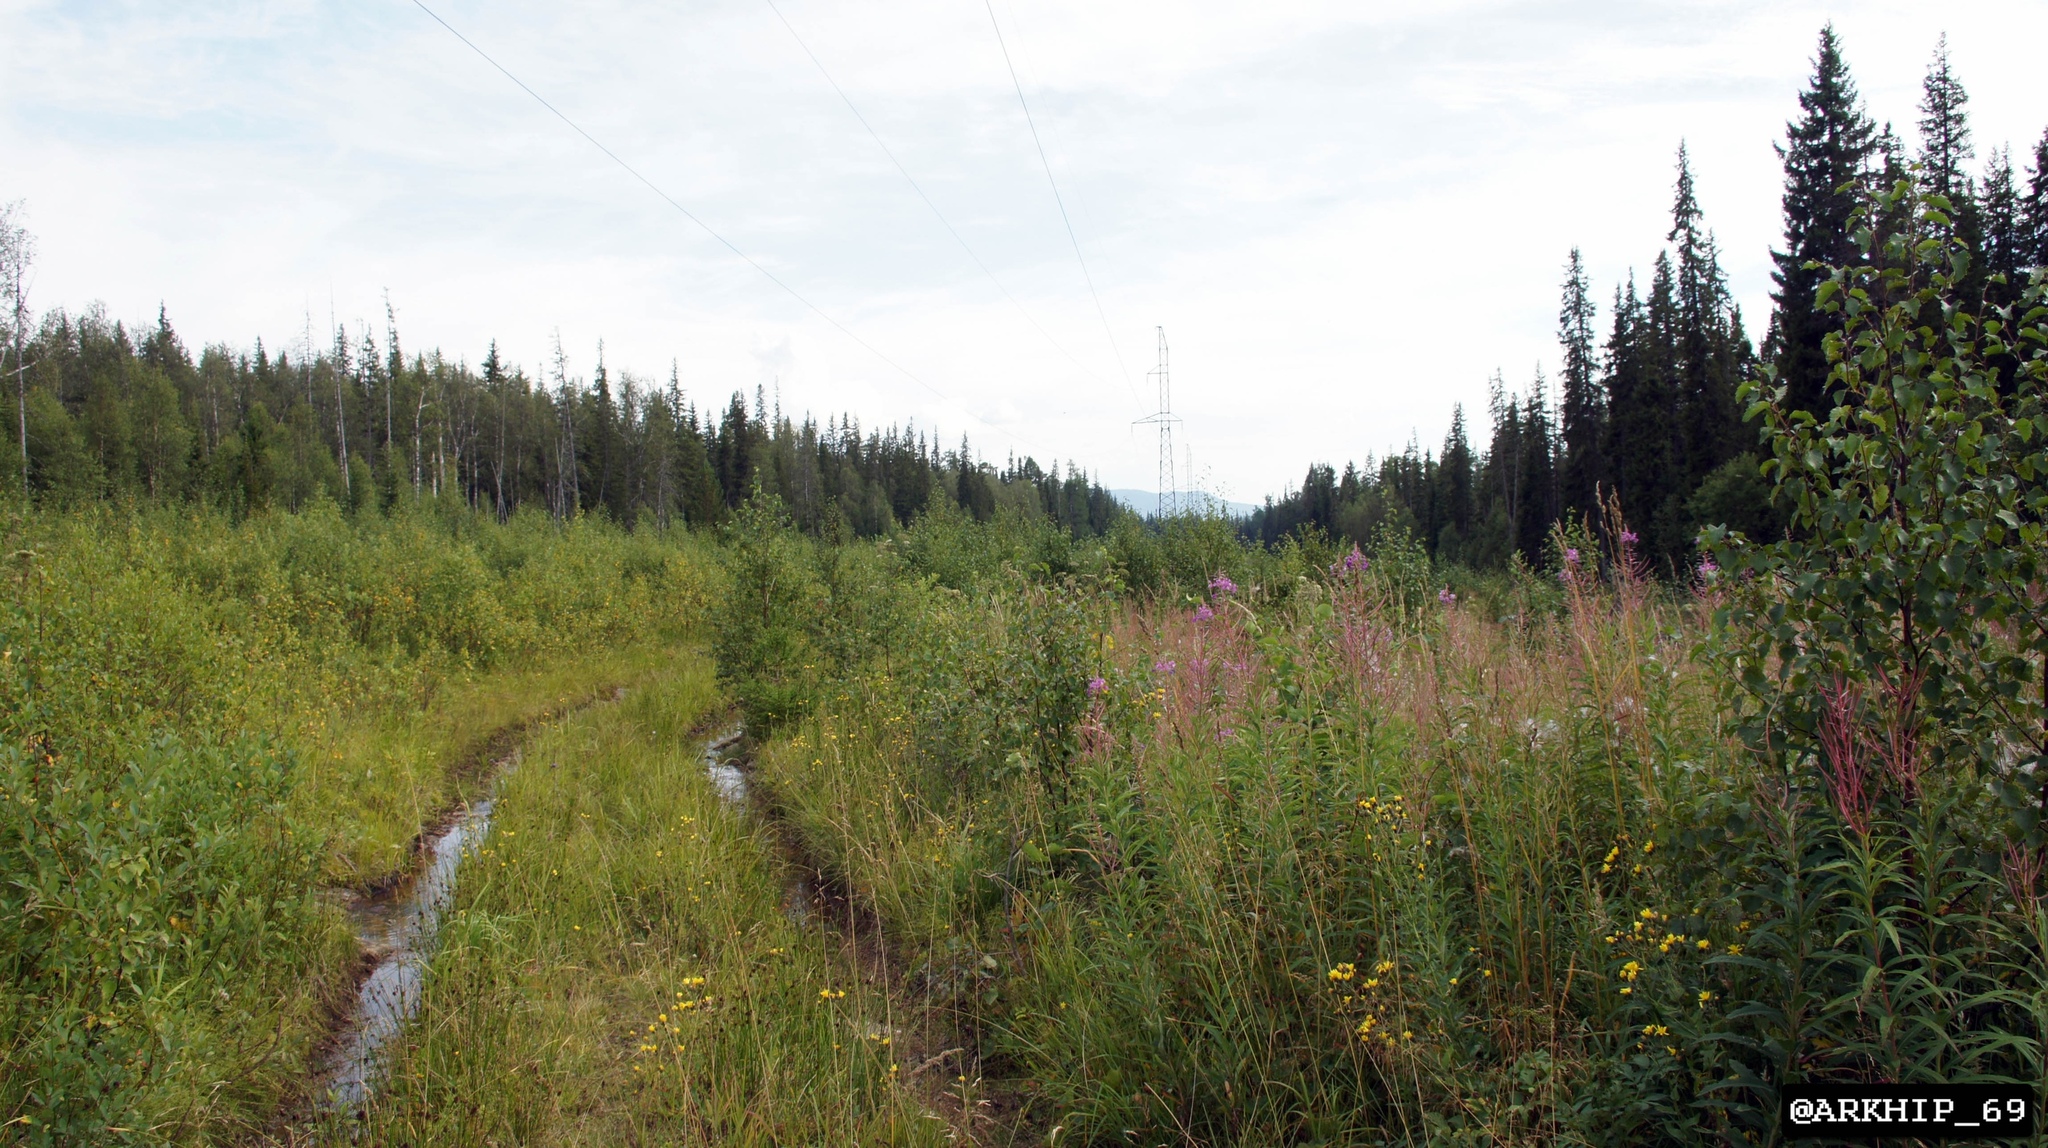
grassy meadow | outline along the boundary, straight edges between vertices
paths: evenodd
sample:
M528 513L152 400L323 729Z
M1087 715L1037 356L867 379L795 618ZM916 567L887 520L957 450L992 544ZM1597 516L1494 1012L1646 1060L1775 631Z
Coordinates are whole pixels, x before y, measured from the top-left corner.
M309 1055L353 985L356 945L327 889L379 887L411 862L411 840L471 789L492 736L665 669L714 591L716 570L686 538L665 542L580 522L564 529L534 517L499 526L465 513L349 519L331 506L241 521L191 508L93 508L6 518L7 592L0 625L0 963L0 1139L21 1143L229 1143L256 1133L304 1089Z
M1707 526L1688 570L1651 571L1620 511L1551 528L1542 557L1481 574L1440 562L1397 526L1355 546L1307 529L1259 546L1221 519L1117 520L1084 538L1041 513L945 503L871 540L803 528L776 495L758 491L713 531L620 530L600 519L491 521L458 508L255 515L122 505L8 516L0 644L0 1143L539 1145L1774 1145L1781 1085L1803 1082L2015 1082L2048 1090L2048 402L2048 280L1983 324L1950 304L1962 262L1891 237L1877 266L1833 273L1849 304L1831 350L1838 405L1823 419L1749 383L1785 530L1765 540ZM418 839L492 786L496 823L472 848L386 1080L358 1119L322 1109L319 1064L364 965L337 894L387 889L418 861ZM706 771L706 742L744 721L747 803L729 803ZM1902 182L1884 209L1946 219Z

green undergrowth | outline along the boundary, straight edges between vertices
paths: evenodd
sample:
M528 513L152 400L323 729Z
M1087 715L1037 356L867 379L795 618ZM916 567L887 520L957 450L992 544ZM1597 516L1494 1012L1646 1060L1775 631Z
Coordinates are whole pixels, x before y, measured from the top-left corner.
M882 920L907 977L979 1058L987 1088L1014 1099L1024 1135L1071 1144L1685 1144L1770 1142L1779 1082L1803 1079L2041 1079L2048 911L2025 872L1999 860L2005 812L1979 777L1929 772L1860 827L1844 823L1826 777L1811 761L1761 762L1738 739L1710 626L1716 591L1658 587L1584 536L1559 538L1547 588L1518 572L1477 592L1397 545L1335 561L1295 582L1254 584L1225 566L1204 586L1134 602L1111 581L999 565L963 588L943 586L901 553L823 554L792 544L733 579L793 596L734 598L720 627L777 626L810 675L786 678L778 735L760 756L761 776L812 853Z
M692 542L528 516L501 526L457 507L351 518L330 506L239 521L195 508L105 507L7 517L0 621L0 1141L26 1143L218 1143L268 1125L278 1101L299 1086L308 1052L357 955L337 910L318 894L324 884L376 885L404 866L411 837L458 801L492 735L654 670L694 624L717 576Z
M705 773L704 742L725 727L709 662L691 655L618 703L580 711L538 733L503 785L492 830L467 862L418 1013L364 1131L372 1142L398 1144L777 1144L938 1143L946 1126L925 1117L905 1078L920 1066L907 1063L886 995L867 987L830 931L792 921L786 906L787 873L763 822L719 799Z

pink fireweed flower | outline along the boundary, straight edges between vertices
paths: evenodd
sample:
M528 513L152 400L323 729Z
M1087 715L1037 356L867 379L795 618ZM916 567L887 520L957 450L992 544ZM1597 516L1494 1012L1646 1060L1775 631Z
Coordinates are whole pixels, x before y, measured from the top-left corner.
M1206 603L1198 606L1193 615L1194 621L1199 622L1205 622L1213 619L1215 615L1213 610Z
M1708 579L1718 572L1718 567L1710 556L1701 559L1697 567L1697 572L1702 579Z
M1097 696L1107 691L1107 683L1102 677L1098 676L1090 679L1087 686L1089 696Z
M1580 560L1580 556L1579 551L1575 548L1566 548L1565 553L1565 559L1568 565L1576 566Z
M1440 603L1447 607L1454 606L1457 600L1458 596L1447 587L1441 589L1438 596Z
M1638 537L1635 532L1628 530L1623 530L1620 536L1620 541L1624 546L1633 545L1638 542Z
M1355 544L1350 550L1338 563L1333 563L1329 569L1332 576L1339 576L1362 572L1369 569L1370 561Z
M1153 669L1155 673L1166 674L1170 674L1174 672L1177 667L1176 662L1170 659L1164 659L1154 663Z
M1222 595L1230 595L1235 593L1239 587L1225 574L1220 572L1209 581L1209 588L1212 592Z

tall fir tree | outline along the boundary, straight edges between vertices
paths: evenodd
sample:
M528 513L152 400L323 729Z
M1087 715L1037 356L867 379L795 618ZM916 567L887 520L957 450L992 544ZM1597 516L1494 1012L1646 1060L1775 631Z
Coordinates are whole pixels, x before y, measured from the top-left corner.
M1941 36L1924 82L1918 126L1921 138L1920 179L1928 193L1946 197L1950 204L1948 231L1974 253L1982 252L1984 236L1982 212L1967 164L1975 156L1967 114L1968 96L1951 66L1945 34ZM1957 287L1964 299L1980 298L1986 277L1982 259L1975 260Z
M1678 174L1671 229L1667 237L1676 248L1676 325L1671 343L1679 470L1676 494L1682 497L1735 452L1739 422L1735 396L1745 357L1713 234L1705 230L1685 147L1681 144L1677 159Z
M1597 365L1594 326L1597 315L1579 248L1571 249L1561 300L1558 336L1562 355L1561 390L1563 457L1559 481L1561 508L1570 515L1597 513L1597 491L1606 478L1603 445L1606 417L1605 397L1596 378Z
M2023 202L2010 161L2009 148L1998 148L1991 152L1984 177L1981 201L1983 236L1981 259L1987 277L2004 277L2004 284L1987 283L1985 300L1994 305L2006 305L2016 300L2025 284L2024 274L2031 262Z
M1831 318L1816 308L1815 295L1827 271L1806 264L1846 265L1853 256L1852 220L1877 144L1875 127L1864 111L1831 23L1822 28L1812 78L1798 98L1802 116L1786 125L1786 143L1777 149L1786 173L1781 201L1785 248L1772 251L1775 310L1768 339L1773 366L1793 408L1819 412L1825 407L1828 366L1823 345Z
M1516 549L1533 568L1542 568L1550 525L1560 517L1556 440L1545 379L1539 367L1529 392L1521 404L1521 420L1518 435L1519 456L1509 460L1516 472L1518 503L1514 508Z
M1462 404L1456 404L1442 450L1439 472L1441 476L1442 505L1436 517L1443 530L1453 531L1460 540L1469 537L1473 522L1473 493L1474 459L1468 437Z
M2030 167L2024 201L2021 209L2023 238L2027 266L2048 268L2048 130L2044 130L2041 140L2036 143Z

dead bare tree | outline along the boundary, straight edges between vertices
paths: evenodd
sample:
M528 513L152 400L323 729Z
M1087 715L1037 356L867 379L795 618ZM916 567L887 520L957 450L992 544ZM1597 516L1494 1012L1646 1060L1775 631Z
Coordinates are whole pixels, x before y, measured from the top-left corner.
M25 503L29 496L29 458L26 428L26 347L30 314L27 299L27 272L33 260L33 238L24 225L25 208L20 200L0 205L0 309L4 309L16 380L21 468L21 492Z

